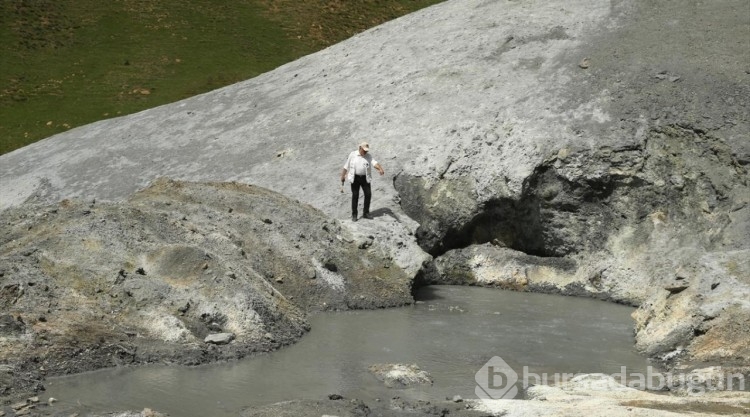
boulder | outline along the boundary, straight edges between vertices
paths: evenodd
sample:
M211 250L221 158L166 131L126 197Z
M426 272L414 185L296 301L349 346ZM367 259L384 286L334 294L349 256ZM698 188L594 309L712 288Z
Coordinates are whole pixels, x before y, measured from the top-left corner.
M403 388L414 385L425 384L432 385L433 381L431 376L427 372L422 370L415 364L374 364L367 368L378 380L383 382L386 387L393 388Z
M205 337L204 342L210 344L223 345L228 344L235 339L235 335L232 333L217 333L211 334Z

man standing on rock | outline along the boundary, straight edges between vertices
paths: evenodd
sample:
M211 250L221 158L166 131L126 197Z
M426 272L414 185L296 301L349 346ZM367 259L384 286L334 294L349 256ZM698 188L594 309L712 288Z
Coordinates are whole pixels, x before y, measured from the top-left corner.
M384 171L380 164L374 160L372 156L369 152L369 144L363 141L359 146L357 150L350 153L341 173L341 179L342 187L346 180L350 181L352 194L352 221L357 222L359 190L361 186L364 193L364 199L363 218L370 219L369 211L371 198L371 186L370 184L372 180L371 167L375 168L381 176L384 175Z

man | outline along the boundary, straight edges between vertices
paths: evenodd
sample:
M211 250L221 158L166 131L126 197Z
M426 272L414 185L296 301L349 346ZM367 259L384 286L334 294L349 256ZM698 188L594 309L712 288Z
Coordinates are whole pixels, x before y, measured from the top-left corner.
M364 199L363 218L370 219L369 213L371 197L371 186L370 184L372 180L371 167L375 168L381 176L384 175L384 171L380 164L369 154L369 144L363 141L359 146L357 150L350 153L341 173L342 188L346 179L351 183L352 199L352 221L357 221L359 191L361 187L364 194Z

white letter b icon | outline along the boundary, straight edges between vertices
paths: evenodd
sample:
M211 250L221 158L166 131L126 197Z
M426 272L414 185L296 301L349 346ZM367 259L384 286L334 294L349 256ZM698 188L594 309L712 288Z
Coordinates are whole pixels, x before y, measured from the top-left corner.
M518 380L518 375L502 358L495 356L488 361L475 375L475 381L478 383L474 393L481 399L513 399L518 393L518 389L515 385Z

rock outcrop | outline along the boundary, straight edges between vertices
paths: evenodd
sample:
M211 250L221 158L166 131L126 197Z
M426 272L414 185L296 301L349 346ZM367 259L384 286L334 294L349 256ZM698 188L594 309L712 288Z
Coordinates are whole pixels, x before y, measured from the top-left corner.
M390 388L404 388L413 385L425 384L432 385L433 381L429 373L421 369L415 364L374 364L367 368L376 378L384 383L384 385Z
M294 342L309 328L304 314L309 311L397 306L410 303L411 278L376 250L361 250L352 235L318 210L262 188L234 183L190 183L160 180L121 204L66 200L55 206L6 210L0 216L5 233L0 239L0 306L3 312L0 323L1 360L10 377L2 379L4 395L17 388L33 388L45 376L133 363L162 362L196 364L211 360L241 357L256 351L265 351Z
M455 218L435 216L424 223L434 228L420 227L422 242L434 251L446 247L463 247L477 242L485 245L447 251L422 272L424 283L463 283L491 285L511 289L591 296L642 307L635 314L637 347L652 357L730 364L746 364L750 359L750 307L745 300L750 299L750 222L748 170L732 156L725 142L699 131L680 127L663 127L650 132L641 146L574 152L564 148L540 165L524 184L521 194L515 199L508 197L474 205L474 216L454 227ZM431 190L422 190L421 197L416 191L404 194L413 199L430 199ZM442 210L450 211L449 204L435 204Z

